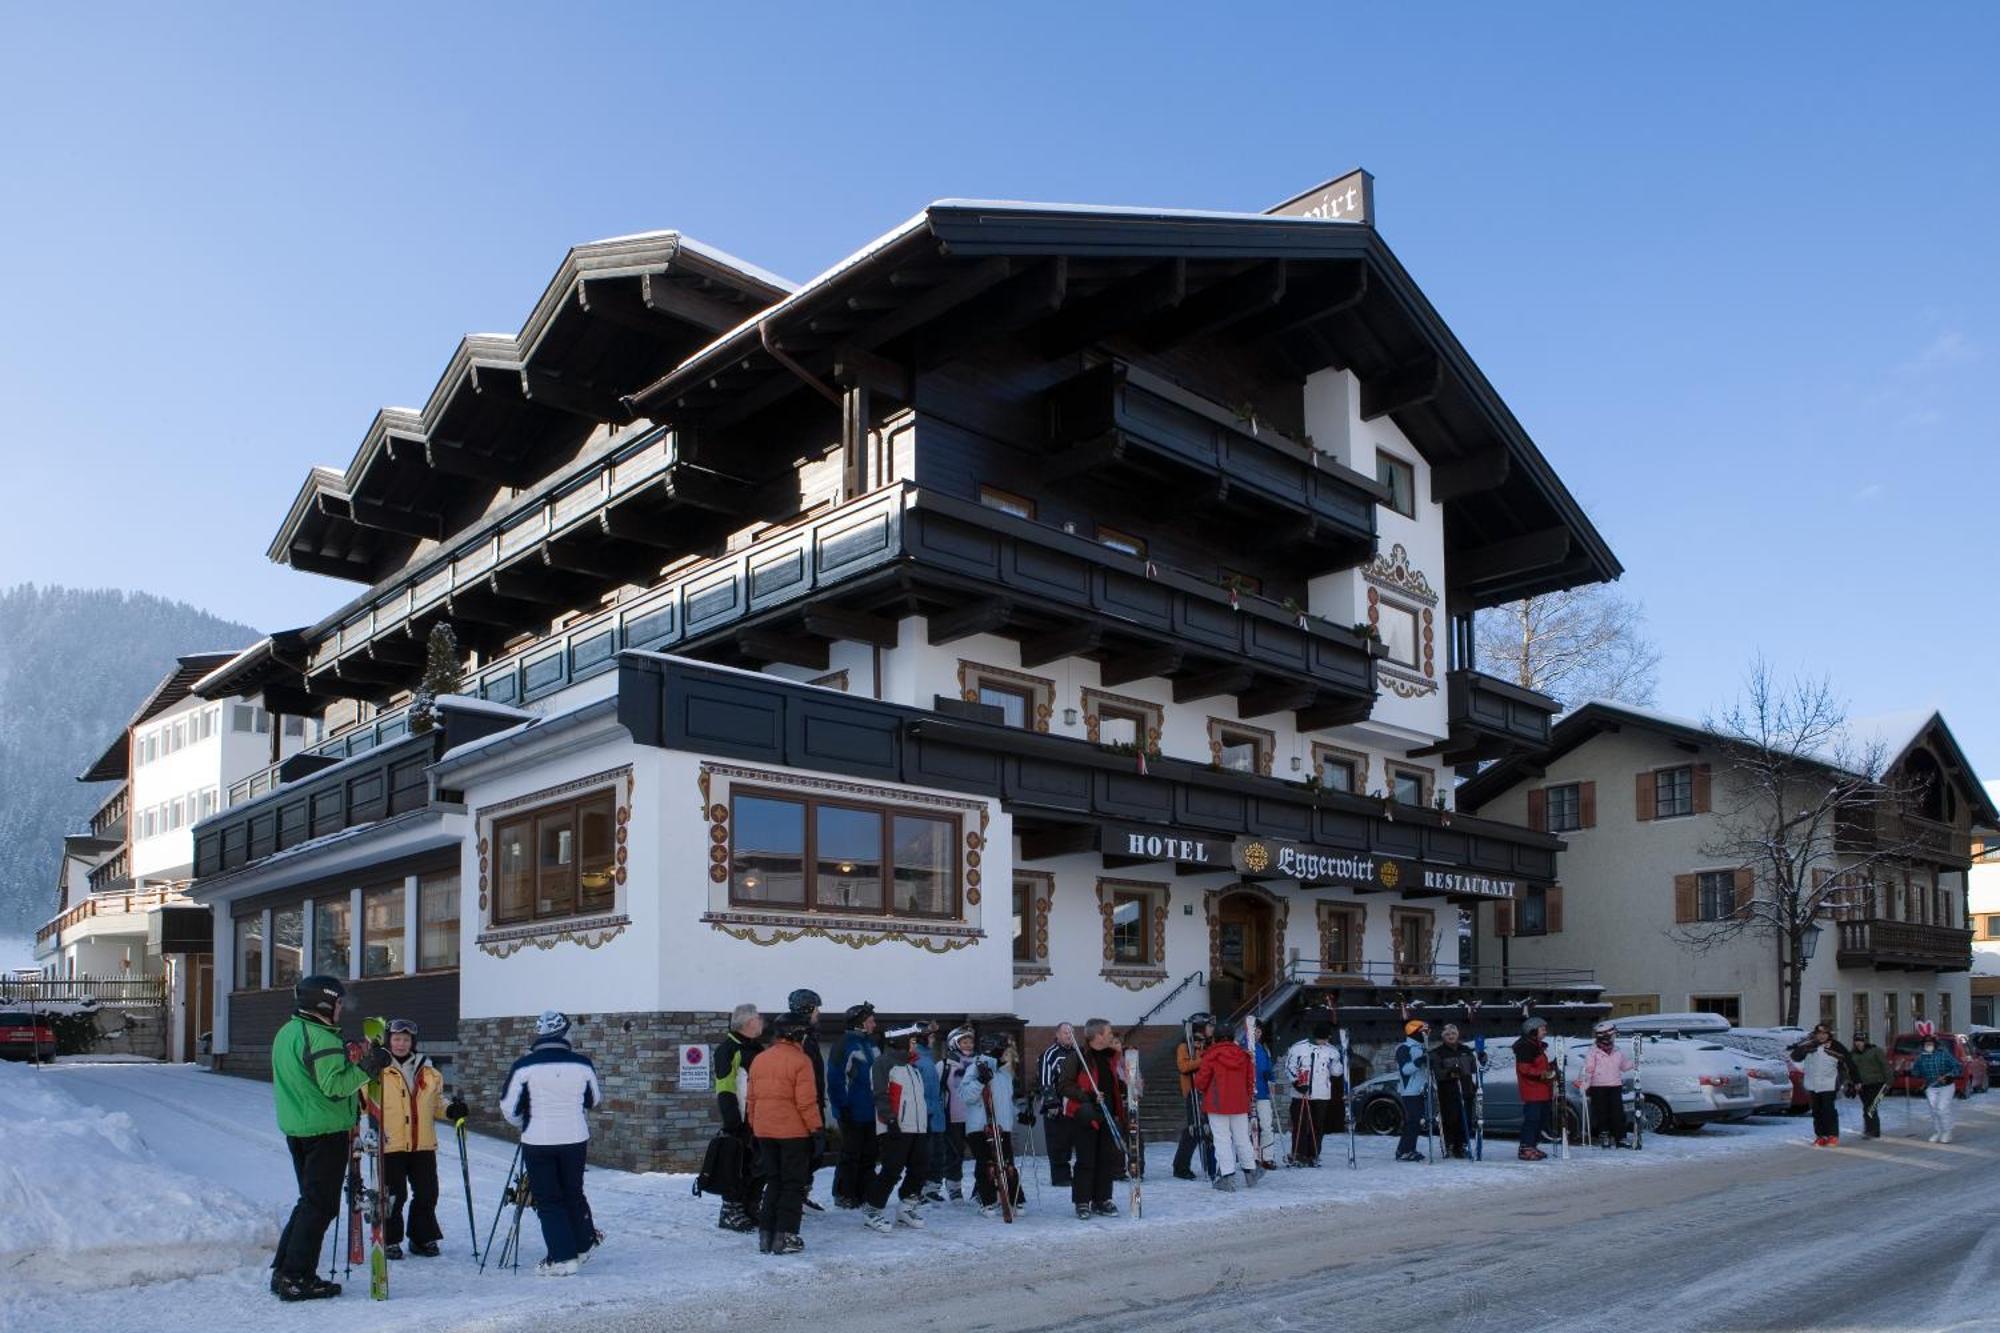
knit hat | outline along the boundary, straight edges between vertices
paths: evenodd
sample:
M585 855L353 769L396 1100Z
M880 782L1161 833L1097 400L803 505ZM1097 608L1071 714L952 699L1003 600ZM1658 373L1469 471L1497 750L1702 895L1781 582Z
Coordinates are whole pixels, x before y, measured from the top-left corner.
M570 1021L562 1012L552 1009L545 1009L536 1021L536 1040L541 1040L553 1038L566 1040L570 1026Z
M1523 1021L1522 1031L1523 1035L1531 1035L1539 1029L1547 1028L1548 1022L1540 1017L1532 1016Z

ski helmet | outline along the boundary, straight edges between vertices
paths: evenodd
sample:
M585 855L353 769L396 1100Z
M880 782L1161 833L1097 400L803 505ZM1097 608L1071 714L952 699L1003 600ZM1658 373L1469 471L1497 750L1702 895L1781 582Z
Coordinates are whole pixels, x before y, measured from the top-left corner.
M345 986L339 979L327 974L316 974L299 979L294 985L295 1005L297 1011L319 1018L329 1023L334 1022L334 1011L345 995Z
M1426 1022L1419 1018L1412 1018L1405 1022L1403 1030L1406 1037L1416 1035L1427 1028Z
M927 1032L926 1024L919 1022L913 1022L890 1030L885 1035L885 1042L895 1048L907 1048L923 1041Z
M973 1029L967 1025L954 1028L947 1037L947 1047L952 1050L957 1050L960 1041L972 1039L975 1035Z
M1213 1015L1205 1011L1201 1011L1190 1015L1185 1021L1189 1029L1198 1030L1213 1028L1215 1021Z
M1546 1029L1548 1025L1547 1021L1537 1016L1530 1016L1524 1020L1522 1028L1523 1035L1533 1035L1537 1030Z
M570 1022L562 1012L552 1009L545 1009L537 1019L535 1030L537 1041L552 1038L567 1040Z
M782 1040L804 1040L812 1029L812 1021L804 1012L792 1011L778 1017L772 1024L772 1030L775 1036Z
M793 1013L804 1015L817 1011L823 1007L821 998L816 991L805 988L792 990L787 999L788 1009Z
M978 1050L980 1054L993 1058L996 1062L1003 1058L1011 1043L1010 1037L1004 1032L989 1032L978 1042Z
M1593 1036L1615 1036L1617 1032L1616 1024L1608 1020L1597 1023L1593 1028Z
M849 1007L845 1012L845 1026L852 1031L861 1028L865 1021L875 1014L875 1009L871 1002L863 1002Z

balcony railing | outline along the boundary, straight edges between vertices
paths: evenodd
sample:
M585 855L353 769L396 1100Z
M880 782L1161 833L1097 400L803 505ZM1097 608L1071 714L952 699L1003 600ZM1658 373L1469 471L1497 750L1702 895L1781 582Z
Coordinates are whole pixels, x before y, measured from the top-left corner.
M118 893L93 894L37 929L37 944L43 943L97 916L145 912L157 907L188 902L179 888L160 889L156 888Z
M1870 968L1881 970L1967 971L1971 965L1972 930L1958 928L1872 918L1838 923L1837 965L1842 968Z
M1969 865L1971 856L1971 834L1953 825L1911 813L1897 813L1888 809L1864 809L1847 813L1835 827L1835 848L1838 852L1856 854L1887 853L1954 866Z
M1557 701L1532 690L1472 670L1462 669L1447 673L1448 720L1452 738L1446 749L1452 761L1463 762L1497 758L1516 749L1543 749L1549 744L1553 719L1561 707Z
M130 784L121 783L117 789L103 802L91 818L90 825L93 836L104 838L112 838L122 836L124 822L129 811L130 801Z

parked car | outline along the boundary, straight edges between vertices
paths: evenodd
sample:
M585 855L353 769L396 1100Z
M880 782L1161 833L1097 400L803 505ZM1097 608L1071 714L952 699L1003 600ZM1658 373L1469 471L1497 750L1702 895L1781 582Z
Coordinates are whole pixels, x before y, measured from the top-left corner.
M0 1010L0 1058L31 1060L48 1060L54 1057L57 1049L56 1036L45 1017L26 1010Z
M1996 1059L2000 1059L2000 1028L1995 1028L1973 1025L1967 1028L1965 1035L1967 1040L1987 1061L1990 1067Z
M1769 1091L1770 1084L1753 1075L1753 1083L1761 1083L1758 1112L1802 1114L1810 1110L1810 1095L1805 1089L1802 1065L1790 1058L1790 1052L1806 1035L1803 1030L1794 1028L1734 1028L1709 1039L1729 1048L1745 1052L1761 1065L1784 1072L1778 1083L1778 1095Z
M1990 1070L1986 1058L1966 1036L1959 1034L1939 1034L1940 1043L1950 1050L1961 1065L1961 1073L1955 1084L1955 1094L1959 1099L1990 1090ZM1921 1048L1921 1039L1913 1032L1896 1034L1890 1046L1890 1061L1894 1075L1890 1091L1897 1093L1922 1093L1922 1087L1907 1072Z
M1646 1035L1641 1043L1639 1079L1644 1100L1643 1112L1649 1133L1697 1129L1708 1123L1746 1120L1758 1107L1742 1056L1713 1041Z
M1487 1046L1488 1066L1482 1078L1485 1132L1505 1137L1520 1136L1522 1111L1511 1043ZM1403 1107L1395 1089L1396 1075L1385 1073L1356 1086L1352 1105L1358 1132L1381 1135L1399 1135L1403 1127ZM1584 1115L1583 1095L1569 1086L1557 1119L1552 1119L1547 1131L1552 1137L1566 1128L1573 1143L1580 1142ZM1582 1061L1590 1043L1584 1040L1559 1038L1552 1041L1552 1056L1560 1053L1555 1043L1568 1042L1571 1082L1581 1076ZM1628 1119L1637 1116L1633 1078L1627 1075L1625 1097Z

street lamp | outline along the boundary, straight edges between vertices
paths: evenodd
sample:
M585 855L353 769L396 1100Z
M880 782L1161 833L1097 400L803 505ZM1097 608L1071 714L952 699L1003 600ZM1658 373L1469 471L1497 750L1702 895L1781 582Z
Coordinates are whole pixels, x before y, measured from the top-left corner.
M1808 963L1813 960L1819 939L1823 929L1817 922L1807 924L1799 937L1799 949L1801 960Z

